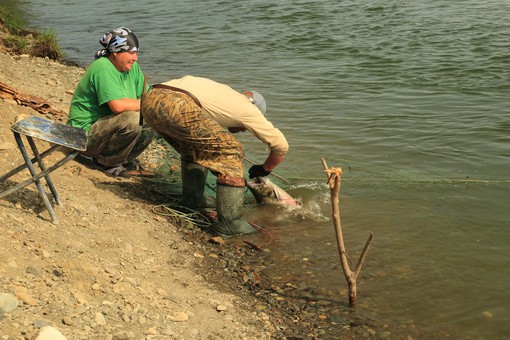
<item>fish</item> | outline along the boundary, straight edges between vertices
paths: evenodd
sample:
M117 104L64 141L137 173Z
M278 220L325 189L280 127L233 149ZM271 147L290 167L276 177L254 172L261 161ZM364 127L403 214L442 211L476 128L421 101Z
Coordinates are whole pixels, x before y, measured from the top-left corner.
M287 192L272 182L269 178L265 177L257 177L252 180L247 180L246 185L255 198L257 204L276 203L295 206L301 205L302 204L287 193Z

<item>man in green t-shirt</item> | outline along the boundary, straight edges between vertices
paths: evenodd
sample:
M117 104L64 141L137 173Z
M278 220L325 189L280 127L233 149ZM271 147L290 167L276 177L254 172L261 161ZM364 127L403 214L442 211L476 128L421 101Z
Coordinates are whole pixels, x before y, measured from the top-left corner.
M138 58L139 44L137 38L132 31L124 27L120 27L105 34L99 42L104 48L96 53L96 60L90 64L85 73L80 80L72 98L67 124L76 127L82 128L88 132L88 141L87 150L81 154L89 158L109 175L116 177L130 177L127 166L133 163L136 158L149 144L153 138L154 134L150 128L140 126L140 99L144 89L144 76L137 62Z

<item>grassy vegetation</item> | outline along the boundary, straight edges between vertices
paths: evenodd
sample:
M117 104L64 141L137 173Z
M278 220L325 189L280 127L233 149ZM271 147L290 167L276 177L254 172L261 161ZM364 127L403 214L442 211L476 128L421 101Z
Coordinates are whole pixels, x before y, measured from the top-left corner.
M52 30L48 32L41 33L28 30L21 14L13 11L4 6L0 6L0 38L2 43L12 52L18 54L27 54L38 57L47 57L51 59L61 61L63 58L63 53L58 44L58 38L56 32Z
M10 11L4 6L0 6L0 20L3 26L10 32L14 32L18 35L25 27L25 23L20 13Z

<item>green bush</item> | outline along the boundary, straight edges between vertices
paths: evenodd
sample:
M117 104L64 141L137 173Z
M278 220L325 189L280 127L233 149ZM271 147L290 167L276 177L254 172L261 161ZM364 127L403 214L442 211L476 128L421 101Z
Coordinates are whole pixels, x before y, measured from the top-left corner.
M3 41L5 46L11 50L13 52L17 54L30 54L30 49L28 45L27 40L23 37L12 35L8 35L10 36L5 37Z
M34 55L41 57L47 57L51 59L58 60L62 60L63 54L59 46L56 32L53 30L39 35L35 38L35 42L32 48Z

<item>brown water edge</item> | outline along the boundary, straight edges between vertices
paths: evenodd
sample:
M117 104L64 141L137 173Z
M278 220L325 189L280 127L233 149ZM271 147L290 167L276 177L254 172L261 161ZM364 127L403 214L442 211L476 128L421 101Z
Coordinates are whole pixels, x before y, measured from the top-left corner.
M398 310L397 306L405 307L406 301L398 302L405 297L399 296L398 291L407 287L392 286L394 300L386 302L389 294L380 294L382 287L387 286L390 273L378 267L381 261L375 257L377 252L369 253L366 260L369 266L365 266L358 279L358 305L354 308L349 308L349 292L342 270L336 247L333 222L328 220L325 216L329 203L324 201L324 206L318 208L321 212L314 211L317 201L322 201L322 193L316 193L306 198L302 209L289 209L276 205L255 206L248 201L245 207L249 219L259 221L260 225L266 227L269 233L250 237L250 242L264 249L252 265L260 267L261 274L267 281L274 299L278 299L280 304L293 307L297 314L306 313L312 320L320 320L322 326L331 334L335 334L340 328L352 330L357 336L370 336L397 339L422 339L451 337L456 334L462 334L462 329L454 326L446 328L431 324L424 324L419 315L410 315L407 309ZM346 244L351 258L355 261L360 252L366 237L365 232L354 231L359 234L354 241L351 236L353 230L348 229L349 236ZM301 189L291 189L287 190L295 197L301 197ZM402 271L401 264L395 263L395 271ZM416 290L416 301L420 300L420 290ZM343 318L351 321L343 324Z
M221 275L215 277L216 282L223 281L223 285L230 285L234 288L241 287L258 298L261 303L255 308L270 313L280 313L294 321L293 327L300 330L299 334L305 338L325 339L348 338L354 339L368 337L385 338L389 336L393 338L406 337L411 333L402 331L400 336L396 326L390 327L366 313L350 308L347 302L340 301L341 294L337 294L336 298L330 294L323 293L319 287L307 285L297 277L274 277L267 272L269 251L263 245L267 240L267 235L263 233L242 236L228 241L226 246L211 245L208 241L209 236L202 230L193 225L181 226L181 231L188 241L199 239L203 242L200 246L207 247L210 254L208 260L210 267L222 269ZM279 266L284 266L289 263L282 258ZM235 281L241 282L241 286L231 284ZM412 338L420 338L416 331ZM294 338L301 338L297 333Z
M391 257L392 261L388 261L387 252L399 248L399 242L385 240L386 227L376 228L375 246L369 253L358 283L358 305L351 314L367 319L370 325L375 325L377 329L394 338L421 338L430 339L463 337L469 339L468 332L473 332L473 320L460 322L454 317L466 312L447 305L432 305L430 293L427 289L435 276L430 273L422 275L414 275L423 271L407 260L400 261L401 256ZM309 300L322 305L325 315L337 316L335 309L339 304L344 310L348 305L348 292L336 249L333 223L331 221L307 219L304 212L289 211L268 205L254 209L248 207L252 216L272 231L272 242L264 254L266 258L264 273L275 287L284 287L287 283L300 288L297 298L305 297ZM359 226L371 225L366 217L360 218L362 211L375 210L365 204L361 208L346 219L347 249L353 261L357 259L365 240L367 228ZM299 191L291 189L288 192L299 198ZM448 311L455 310L454 316L447 319ZM309 199L320 200L318 193ZM472 336L480 337L481 332ZM434 293L434 301L439 298ZM443 297L448 297L444 291Z
M361 294L359 306L355 308L349 308L347 285L341 273L340 263L337 273L333 273L338 279L338 289L335 291L310 283L310 273L306 273L306 267L299 271L284 271L288 267L299 268L296 259L285 255L285 251L272 252L274 248L279 246L273 242L275 235L270 225L259 233L241 236L227 240L225 245L210 244L207 232L207 222L194 214L195 221L185 221L175 215L167 217L173 224L178 226L182 234L187 240L207 249L210 255L207 260L211 268L220 268L222 274L214 277L215 282L222 281L225 286L238 287L234 282L240 282L242 287L262 301L256 308L266 312L277 312L293 321L293 326L300 330L295 338L335 339L339 338L354 339L372 337L376 338L409 339L426 338L413 323L402 325L386 320L387 316L370 310ZM178 166L178 155L172 150L168 150L163 163L158 165L161 177L151 178L150 182L154 189L168 198L168 206L173 209L177 203L181 193L180 170ZM245 215L248 220L258 220L263 214L269 222L274 216L285 219L281 207L269 205L256 206L251 194L247 193L245 205ZM213 184L207 190L213 192ZM300 244L294 244L295 247L300 248Z

